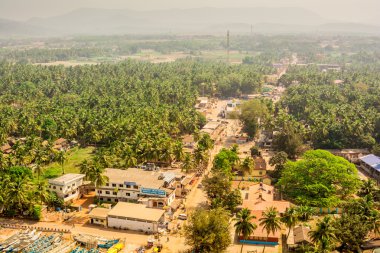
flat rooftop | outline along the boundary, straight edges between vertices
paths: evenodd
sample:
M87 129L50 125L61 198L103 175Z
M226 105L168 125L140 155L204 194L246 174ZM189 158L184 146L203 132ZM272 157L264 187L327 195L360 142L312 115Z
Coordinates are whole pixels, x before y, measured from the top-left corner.
M92 209L90 213L89 212L89 217L92 218L98 218L103 219L107 218L108 213L112 210L111 209L99 207Z
M362 161L378 171L380 171L380 157L377 156L373 154L372 154L358 158Z
M86 176L83 174L78 174L70 173L60 176L60 177L48 180L49 184L62 185L68 184L69 183L73 181L79 180L84 178Z
M103 174L109 178L109 183L123 184L126 182L133 182L146 188L152 188L157 189L164 185L164 180L158 178L164 173L159 171L150 171L141 169L133 168L129 168L124 170L120 169L107 168Z
M202 130L207 129L215 130L221 123L217 121L211 121L207 123L202 129Z
M118 202L115 206L108 214L108 216L114 216L122 218L127 218L143 220L155 222L158 222L164 214L166 210L159 209L149 208L144 205L125 202Z

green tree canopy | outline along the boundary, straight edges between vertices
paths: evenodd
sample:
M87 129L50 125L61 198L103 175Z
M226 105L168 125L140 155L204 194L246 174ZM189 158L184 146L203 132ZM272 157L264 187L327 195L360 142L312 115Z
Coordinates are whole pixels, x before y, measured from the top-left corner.
M293 200L298 204L316 207L334 207L340 204L340 200L344 199L357 192L361 184L357 174L357 170L355 165L340 157L332 155L329 151L315 150L306 152L301 159L295 162L289 161L286 163L280 179L278 185L282 189L286 196Z
M198 209L191 215L189 220L185 227L185 234L186 244L190 246L195 252L200 253L219 253L224 251L231 244L231 240L229 228L229 220L230 218L227 212L221 208L209 210Z
M241 110L240 119L244 125L243 129L250 137L254 137L257 133L261 126L263 126L269 119L269 110L267 106L262 100L255 99L244 103L241 106Z

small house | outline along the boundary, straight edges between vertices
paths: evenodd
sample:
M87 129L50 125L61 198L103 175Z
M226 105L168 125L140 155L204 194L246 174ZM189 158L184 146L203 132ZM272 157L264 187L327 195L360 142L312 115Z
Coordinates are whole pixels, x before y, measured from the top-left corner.
M255 166L252 175L254 176L261 177L266 175L266 171L267 165L265 159L259 156L258 156L254 158L254 160Z
M359 158L359 163L360 167L368 173L373 179L377 180L378 184L380 181L380 157L377 156L373 154L371 154Z
M89 214L90 222L92 224L103 225L101 226L107 227L107 219L108 213L112 210L110 209L99 207L95 207L97 208L93 208Z

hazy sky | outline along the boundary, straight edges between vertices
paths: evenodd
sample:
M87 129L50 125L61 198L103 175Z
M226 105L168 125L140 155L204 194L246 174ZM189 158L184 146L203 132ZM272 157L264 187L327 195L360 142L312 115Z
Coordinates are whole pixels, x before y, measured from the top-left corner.
M19 20L26 20L32 17L45 17L59 15L79 8L88 7L97 8L120 9L148 10L157 9L182 8L211 7L285 7L289 6L294 7L301 7L309 9L319 14L323 17L330 19L355 22L380 23L380 0L0 0L0 18Z

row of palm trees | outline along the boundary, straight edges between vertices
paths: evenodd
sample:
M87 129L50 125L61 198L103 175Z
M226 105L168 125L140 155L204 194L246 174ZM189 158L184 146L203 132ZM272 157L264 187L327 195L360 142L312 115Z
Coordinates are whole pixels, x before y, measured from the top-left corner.
M270 207L265 211L264 211L262 216L259 220L259 224L263 231L265 230L267 234L267 238L269 238L269 235L275 233L282 228L282 225L285 225L289 230L286 238L288 238L292 229L293 229L298 222L303 221L308 221L314 213L314 211L311 207L305 206L301 206L297 207L292 207L286 210L282 217L280 217L276 207ZM256 217L252 215L250 209L244 208L237 213L234 219L235 223L235 232L245 240L247 240L254 232L258 228L257 224L252 221L256 219ZM243 243L240 251L242 252L243 248ZM265 252L265 246L264 244L263 252Z

